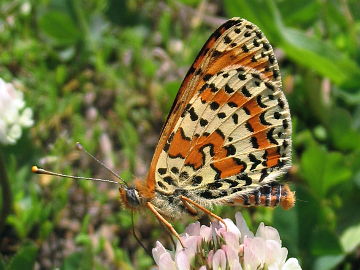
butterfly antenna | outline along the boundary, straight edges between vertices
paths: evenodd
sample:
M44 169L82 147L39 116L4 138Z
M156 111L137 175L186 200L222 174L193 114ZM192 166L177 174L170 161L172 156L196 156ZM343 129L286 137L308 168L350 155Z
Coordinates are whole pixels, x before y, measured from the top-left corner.
M85 153L94 160L98 163L114 176L122 182L126 187L128 186L126 182L120 176L107 166L101 161L99 160L85 149L82 145L81 143L77 142L76 145L77 150L82 151Z
M123 185L117 181L113 181L108 179L104 179L87 177L77 176L63 174L50 171L40 168L36 166L32 166L32 172L38 174L42 174L55 176L73 179L80 180L98 181L102 182L113 183L119 185Z

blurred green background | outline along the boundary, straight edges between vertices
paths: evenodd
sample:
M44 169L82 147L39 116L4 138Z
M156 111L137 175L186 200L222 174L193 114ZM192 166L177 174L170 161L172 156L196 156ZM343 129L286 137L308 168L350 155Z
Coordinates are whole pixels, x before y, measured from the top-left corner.
M285 178L290 181L298 200L296 206L289 211L260 208L241 210L251 228L255 230L261 221L278 229L289 255L299 259L303 269L360 269L360 49L360 2L356 0L247 0L205 1L196 0L168 1L138 0L37 0L3 0L0 5L0 77L7 81L20 83L27 104L34 112L34 126L26 130L21 139L14 146L0 146L0 153L11 191L5 201L0 200L1 212L7 214L6 220L1 220L0 241L0 269L149 269L154 263L131 235L131 213L120 208L117 188L111 184L82 181L63 180L47 176L32 175L30 169L33 164L61 172L84 176L109 177L108 173L83 154L75 150L75 142L80 141L87 150L116 170L128 181L146 174L162 125L184 75L207 38L225 19L235 16L242 17L258 25L275 48L281 70L284 89L289 101L293 119L293 168ZM158 239L170 248L170 242L153 216L140 212L135 217L135 229L146 247L151 248ZM234 213L240 208L218 207L215 212L224 217L234 218ZM178 222L175 227L181 233L187 224ZM1 188L7 185L2 177Z

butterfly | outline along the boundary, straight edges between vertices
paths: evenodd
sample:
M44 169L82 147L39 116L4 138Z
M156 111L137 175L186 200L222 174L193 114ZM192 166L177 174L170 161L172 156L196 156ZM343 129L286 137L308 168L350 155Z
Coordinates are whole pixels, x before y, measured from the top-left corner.
M265 36L258 27L244 19L232 18L219 27L210 37L202 48L186 75L179 90L163 128L145 181L137 180L134 188L120 188L121 201L128 207L134 209L146 206L180 240L179 236L166 219L179 219L185 216L199 217L205 213L222 220L209 210L213 205L268 206L276 206L280 204L285 209L291 208L295 202L295 196L288 186L277 182L276 178L285 173L291 165L291 121L289 107L282 89L279 67L272 48Z
M280 204L285 210L294 207L295 195L286 184L281 183L275 180L291 167L291 121L289 107L282 89L279 67L272 48L265 36L258 27L244 19L235 17L225 22L212 34L204 45L184 78L161 133L146 180L136 180L133 188L121 183L119 190L122 203L131 210L146 208L154 214L184 246L179 235L167 219L180 219L187 216L198 218L205 213L222 222L224 221L209 210L213 205L250 206L267 206L274 207ZM34 165L33 172L46 173ZM45 172L54 175L63 175Z

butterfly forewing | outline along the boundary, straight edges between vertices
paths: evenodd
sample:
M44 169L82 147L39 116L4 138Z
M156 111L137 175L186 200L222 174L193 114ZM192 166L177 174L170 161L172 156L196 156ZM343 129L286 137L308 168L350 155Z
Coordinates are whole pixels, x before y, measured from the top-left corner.
M290 166L291 124L289 111L286 99L281 89L281 83L278 66L272 49L267 40L256 26L242 19L233 18L221 26L209 39L199 54L184 80L162 134L153 159L148 181L149 186L153 185L156 190L169 195L177 189L185 189L192 192L192 199L197 200L228 201L272 181Z

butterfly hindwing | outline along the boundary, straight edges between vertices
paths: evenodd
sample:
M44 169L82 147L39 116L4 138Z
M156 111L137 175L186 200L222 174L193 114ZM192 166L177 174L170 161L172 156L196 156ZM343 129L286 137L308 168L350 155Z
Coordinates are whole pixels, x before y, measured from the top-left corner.
M220 27L209 39L202 49L183 82L163 132L152 163L154 177L148 176L148 182L152 180L157 191L170 194L178 188L193 191L193 196L213 201L235 198L241 194L272 181L290 165L291 126L289 110L286 99L281 89L281 82L278 66L272 49L265 37L256 26L242 19L233 18Z

